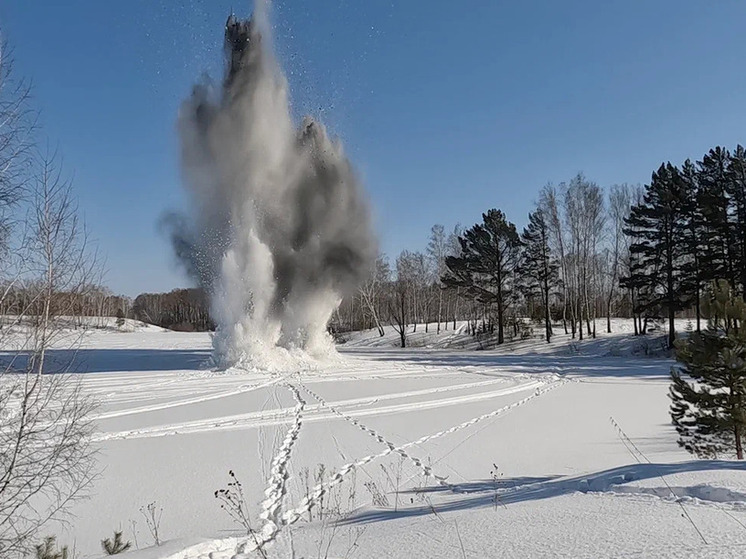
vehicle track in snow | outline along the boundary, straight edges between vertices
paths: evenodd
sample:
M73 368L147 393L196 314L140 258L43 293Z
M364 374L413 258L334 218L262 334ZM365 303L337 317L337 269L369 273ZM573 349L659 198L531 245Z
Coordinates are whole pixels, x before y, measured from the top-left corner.
M532 389L532 394L514 402L450 427L398 445L392 443L379 433L363 425L356 417L381 413L381 408L369 410L358 410L355 417L338 409L339 402L329 403L301 382L290 383L286 377L278 377L277 382L282 382L292 393L296 403L293 408L253 413L255 425L262 421L266 424L283 424L291 420L291 424L279 449L273 458L269 481L261 507L260 518L265 522L259 532L243 538L226 538L194 546L194 553L188 556L209 559L250 559L258 548L271 545L285 527L295 524L335 486L341 484L352 471L378 459L395 454L410 460L426 473L425 466L419 459L409 454L406 449L458 432L483 421L503 415L569 382L565 379L543 382L531 379L527 382L485 394L462 396L445 400L462 403L489 398ZM288 468L293 449L299 438L302 424L309 420L308 410L321 408L335 408L333 412L326 414L319 413L316 417L322 419L342 417L386 446L384 451L355 459L342 466L326 481L316 485L294 507L283 510L282 503L287 494ZM399 411L422 409L423 401L404 405L387 406L383 410L393 408ZM302 396L298 386L320 402L316 408L309 407ZM432 477L447 484L444 477L434 475L430 469ZM182 558L188 549L180 551L177 555ZM439 407L441 400L435 400L435 405L430 407ZM153 434L145 435L139 432L139 436L158 436ZM452 387L439 387L447 391Z
M251 392L275 385L297 373L268 375L263 378L250 378L225 373L211 377L210 391L204 394L204 386L194 386L206 378L202 376L190 377L183 379L173 379L171 375L161 375L154 378L149 377L143 382L133 383L130 375L114 381L108 381L104 386L100 381L86 379L85 388L88 393L95 397L106 401L107 405L117 405L119 409L103 412L91 419L104 420L142 414L201 403ZM483 381L442 386L431 388L384 394L344 401L344 405L363 404L408 397L414 397L443 392L481 388L496 384L503 384L509 380L507 375ZM323 383L348 382L359 380L376 380L383 377L378 374L368 376L323 373L313 376L315 382ZM408 379L421 378L420 375L403 375L397 371L395 377L404 377ZM136 404L128 408L127 404ZM518 372L517 377L524 376ZM195 391L201 395L195 396Z
M276 454L272 459L267 486L259 515L263 524L255 536L241 540L237 555L213 548L221 556L247 559L256 549L274 541L285 527L296 523L334 487L342 483L352 471L378 459L394 454L412 462L425 476L432 477L437 484L452 489L445 476L438 475L419 458L408 451L411 447L458 432L484 420L502 415L565 383L552 375L548 378L516 371L497 369L494 376L481 380L332 401L328 401L305 384L291 378L302 376L308 384L397 377L409 379L427 376L444 378L461 369L427 371L425 367L402 367L388 367L369 375L360 367L349 374L322 374L312 371L265 375L250 382L239 377L217 376L218 389L205 394L103 413L97 419L105 419L135 415L229 397L282 384L293 394L296 406L250 412L100 434L95 437L100 441L163 436L290 424ZM290 459L299 438L302 424L311 421L338 420L342 418L386 447L380 452L350 460L325 480L311 488L306 496L294 503L283 504L287 496ZM486 401L531 390L528 396L443 430L400 444L394 443L381 433L363 423L360 417L415 412ZM306 392L319 403L310 407L303 398L301 391Z
M246 393L265 388L280 383L290 375L273 379L262 383L242 385L234 389L218 392L211 394L183 399L164 402L157 404L107 412L91 418L97 420L101 420L161 410L188 405L205 402Z
M94 441L103 441L168 436L216 431L255 428L286 423L293 415L293 407L280 409L266 410L176 423L107 433L100 433L94 437ZM357 417L421 411L449 406L467 404L491 399L529 390L541 388L545 383L538 380L529 381L493 391L462 395L424 401L409 402L369 408L366 407L387 396L355 399L337 402L333 404L336 408L353 405L359 408L348 414ZM306 409L306 422L331 420L337 417L335 413L323 413L321 404Z

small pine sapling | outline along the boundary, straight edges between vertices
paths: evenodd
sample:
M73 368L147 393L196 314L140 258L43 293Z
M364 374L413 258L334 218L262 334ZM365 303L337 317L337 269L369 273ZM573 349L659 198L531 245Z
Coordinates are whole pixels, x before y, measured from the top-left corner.
M67 546L63 546L60 550L57 549L55 536L47 536L41 544L36 545L36 559L68 559L68 550Z
M676 342L676 358L683 366L670 372L672 382L669 394L672 401L670 410L672 421L679 435L678 443L689 452L701 457L714 457L721 454L735 451L737 459L743 459L743 439L746 432L746 304L741 296L736 295L727 281L714 282L703 302L704 313L708 318L708 327L700 332L692 332L688 338Z
M114 531L114 539L107 538L101 541L103 549L107 555L114 555L122 553L130 549L132 545L130 541L123 541L122 535L122 531Z

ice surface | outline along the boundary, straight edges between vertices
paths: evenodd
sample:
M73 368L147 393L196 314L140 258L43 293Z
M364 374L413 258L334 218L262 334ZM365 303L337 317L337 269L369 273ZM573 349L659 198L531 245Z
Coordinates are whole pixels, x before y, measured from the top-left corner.
M118 528L141 549L128 552L131 559L231 557L245 538L220 508L212 492L226 486L231 468L243 483L255 528L270 540L269 557L289 557L291 534L296 556L318 556L318 541L328 544L333 530L317 512L337 502L343 518L330 544L329 557L344 557L357 530L365 528L351 557L462 557L460 539L467 557L741 557L746 541L746 465L732 460L699 461L677 447L668 416L668 359L646 357L622 320L614 323L615 334L573 345L561 334L552 345L531 340L494 351L381 347L376 332L355 334L341 349L341 360L322 368L286 373L235 370L219 373L209 367L210 336L143 329L125 333L108 330L90 333L81 354L87 372L80 374L85 390L100 398L97 438L103 470L90 500L79 504L71 526L48 529L63 543L75 543L80 557L100 557L99 541ZM161 532L168 544L155 550L138 508L154 500L164 509ZM431 333L423 341L434 347L456 341L451 332ZM641 452L624 445L611 417ZM374 502L371 486L383 493L389 506ZM322 479L314 479L321 463L327 470ZM698 530L682 514L682 505Z

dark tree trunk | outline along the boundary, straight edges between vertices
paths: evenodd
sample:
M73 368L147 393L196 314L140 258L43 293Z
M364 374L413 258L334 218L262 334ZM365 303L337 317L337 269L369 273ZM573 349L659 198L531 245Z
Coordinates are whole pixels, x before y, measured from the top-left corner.
M545 323L545 331L547 344L551 342L552 331L551 326L551 320L549 302L549 291L548 276L549 272L546 260L545 258L544 267L544 291Z
M676 295L674 291L673 251L673 233L671 230L667 238L668 244L666 257L667 261L667 287L668 311L669 326L668 339L668 348L673 350L675 338L675 301Z
M743 460L743 455L742 438L740 430L740 426L737 422L734 427L734 434L736 450L736 455L738 460Z
M498 323L498 344L504 344L504 323L503 314L502 285L502 280L501 271L498 266L497 277L497 301Z

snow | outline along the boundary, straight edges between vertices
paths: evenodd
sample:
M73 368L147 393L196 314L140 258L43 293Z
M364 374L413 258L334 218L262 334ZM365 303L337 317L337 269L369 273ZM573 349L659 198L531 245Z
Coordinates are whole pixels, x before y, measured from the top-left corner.
M605 321L598 321L598 338L573 344L563 333L551 345L536 338L493 350L459 349L474 343L464 326L436 334L434 326L417 328L415 348L393 348L399 336L389 327L383 339L375 331L354 333L340 349L340 359L294 372L211 370L209 334L167 332L152 328L94 330L86 336L77 367L84 390L99 399L96 436L101 470L90 499L76 504L75 517L67 526L50 526L61 544L75 545L79 558L101 557L100 541L120 528L137 549L126 553L131 559L204 558L253 557L253 545L220 507L213 492L227 486L233 469L247 495L252 525L273 557L332 557L661 557L742 557L746 548L746 464L723 457L717 461L696 460L679 448L668 415L668 373L673 361L659 355L661 332L643 338L630 336L631 322L615 320L612 335L605 334ZM159 533L165 544L155 548L139 509L153 501L164 510Z

